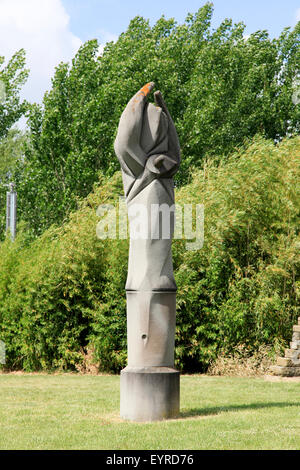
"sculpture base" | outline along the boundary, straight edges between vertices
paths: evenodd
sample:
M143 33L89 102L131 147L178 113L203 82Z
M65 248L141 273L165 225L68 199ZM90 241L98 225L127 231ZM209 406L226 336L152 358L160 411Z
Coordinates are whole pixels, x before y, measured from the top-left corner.
M120 414L122 418L134 421L144 422L147 421L155 421L177 417L179 413L180 377L179 372L174 369L166 367L149 367L139 368L127 367L121 371L120 404Z

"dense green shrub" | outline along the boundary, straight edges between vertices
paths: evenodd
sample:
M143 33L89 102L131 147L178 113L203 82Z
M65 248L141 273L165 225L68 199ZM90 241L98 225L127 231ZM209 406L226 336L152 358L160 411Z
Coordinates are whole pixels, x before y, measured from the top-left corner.
M232 351L235 346L242 344L253 350L264 344L279 345L291 337L292 325L299 313L300 240L299 230L300 189L298 184L300 173L300 137L285 141L277 147L270 142L259 139L245 153L233 155L228 162L217 167L207 164L203 170L194 175L193 182L179 191L178 200L185 202L203 202L205 206L205 242L202 250L197 252L183 251L176 272L178 288L178 336L177 359L187 367L193 362L198 367L199 363L205 365L214 359L217 350Z
M173 249L176 281L178 286L177 307L176 365L185 370L206 370L221 351L229 353L242 344L254 352L264 345L276 348L290 340L292 324L299 313L299 286L300 264L299 248L300 170L300 137L295 137L277 145L259 138L246 150L232 155L227 162L220 165L207 161L203 169L194 173L190 184L177 190L176 199L178 203L203 203L205 208L205 240L203 248L197 251L186 251L184 240L174 240ZM128 240L97 240L95 229L97 222L96 209L99 204L117 199L123 191L119 172L110 179L102 177L98 185L63 227L50 229L31 243L22 232L13 244L8 239L0 245L0 339L5 341L7 349L7 368L22 368L29 370L60 368L73 369L84 361L86 353L92 350L101 370L117 371L126 364L126 301L124 288L127 270Z
M87 346L98 309L104 295L104 287L106 283L106 268L108 246L97 239L95 229L97 221L95 209L98 203L94 193L84 203L79 211L71 215L69 223L63 227L52 227L32 243L28 243L21 232L13 244L8 237L1 245L0 252L0 309L1 339L6 342L7 354L7 368L23 368L27 370L74 367L83 357L83 348ZM97 197L102 203L116 191L113 184L120 187L120 176L116 175L109 183L98 188Z

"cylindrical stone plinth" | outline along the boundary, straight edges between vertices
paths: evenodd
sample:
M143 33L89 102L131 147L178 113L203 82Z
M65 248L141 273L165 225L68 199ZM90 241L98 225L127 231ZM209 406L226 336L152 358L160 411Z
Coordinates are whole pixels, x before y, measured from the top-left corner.
M121 417L128 420L144 422L145 421L153 421L174 418L178 416L179 410L179 372L172 368L164 367L149 367L139 368L127 367L121 371L120 410Z
M150 421L167 419L176 417L179 412L179 372L174 369L174 351L176 304L176 293L163 291L127 291L127 328L128 350L128 366L121 371L120 410L121 417L127 419L135 421Z

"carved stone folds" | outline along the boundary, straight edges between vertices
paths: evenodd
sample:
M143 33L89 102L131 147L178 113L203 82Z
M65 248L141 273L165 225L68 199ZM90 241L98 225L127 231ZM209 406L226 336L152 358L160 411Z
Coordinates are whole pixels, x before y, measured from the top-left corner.
M127 204L130 229L130 241L128 271L126 286L127 296L127 318L128 366L121 373L121 390L120 409L122 418L138 421L158 420L175 417L179 411L179 372L174 369L174 348L176 305L176 284L174 279L171 247L174 228L174 189L173 176L178 169L180 161L180 147L174 124L160 92L154 93L156 106L148 102L147 97L155 85L151 82L143 87L128 103L120 119L118 131L114 147L121 166L124 190ZM163 205L168 211L161 212L162 226L160 226L160 216L153 221L153 210ZM142 226L142 233L138 234L136 220L138 210L143 214L139 214Z

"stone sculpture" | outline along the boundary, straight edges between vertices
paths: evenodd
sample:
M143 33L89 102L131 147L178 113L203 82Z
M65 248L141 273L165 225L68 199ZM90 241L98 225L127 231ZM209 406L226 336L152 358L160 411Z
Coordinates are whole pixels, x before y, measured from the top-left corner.
M155 85L151 81L132 97L121 116L114 147L121 166L130 227L130 243L127 280L126 284L127 300L128 365L121 373L121 417L138 421L157 420L176 416L179 411L179 374L174 368L174 347L176 304L176 284L174 279L171 246L174 229L174 188L173 177L179 168L180 158L180 147L175 127L166 105L159 90L154 93L155 105L148 102L148 97ZM133 230L137 209L143 209L143 235L136 236ZM162 224L159 217L161 207L168 210L162 212Z

